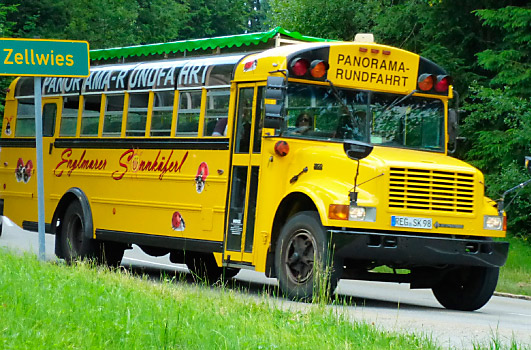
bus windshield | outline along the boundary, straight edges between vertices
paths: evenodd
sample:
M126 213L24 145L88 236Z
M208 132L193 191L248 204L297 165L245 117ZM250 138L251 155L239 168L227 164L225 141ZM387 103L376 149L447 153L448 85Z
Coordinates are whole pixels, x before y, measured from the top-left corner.
M443 152L444 148L444 105L441 100L412 96L404 98L404 95L335 88L331 86L320 86L301 84L290 84L288 88L287 109L286 107L287 123L283 135L288 136L319 140L341 141L346 140L356 140L370 143L376 145Z

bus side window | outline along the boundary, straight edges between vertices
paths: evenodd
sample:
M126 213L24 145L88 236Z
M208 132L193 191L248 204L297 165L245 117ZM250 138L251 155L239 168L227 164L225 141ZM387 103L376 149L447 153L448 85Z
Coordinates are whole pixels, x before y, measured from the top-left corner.
M129 96L129 106L127 118L126 131L126 136L145 136L147 118L149 99L149 93L145 92L146 93L131 93Z
M97 136L100 116L101 102L101 95L84 95L84 106L82 114L80 136Z
M65 96L63 102L63 106L61 118L61 122L59 136L76 136L77 123L78 119L79 101L79 94L74 96Z
M253 100L254 88L242 88L239 93L238 112L238 117L236 133L235 148L235 153L249 153L249 149L251 134L252 102Z
M179 106L177 118L177 123L176 136L197 136L199 123L199 119L201 107L201 97L202 93L199 89L198 91L191 91L181 92L179 98Z
M102 136L112 136L119 137L121 134L122 118L123 114L124 100L124 94L118 94L116 95L107 95L106 102L106 107L104 116Z
M154 96L154 104L152 113L151 130L150 132L151 136L170 136L171 134L172 115L174 99L174 91L162 91L160 92L156 92Z
M260 153L261 151L262 130L263 122L263 118L265 113L264 106L264 99L262 98L264 89L264 87L258 87L257 98L255 118L254 134L253 149L253 153Z
M205 114L204 131L202 136L226 136L226 129L228 118L228 114L230 95L230 90L228 89L209 90L207 93L207 104Z
M57 105L54 103L48 103L44 105L42 115L42 120L43 130L42 135L45 137L50 137L54 136L55 124L56 117L57 113Z
M17 117L15 133L15 137L28 137L35 136L35 108L34 101L31 97L31 99L18 99Z

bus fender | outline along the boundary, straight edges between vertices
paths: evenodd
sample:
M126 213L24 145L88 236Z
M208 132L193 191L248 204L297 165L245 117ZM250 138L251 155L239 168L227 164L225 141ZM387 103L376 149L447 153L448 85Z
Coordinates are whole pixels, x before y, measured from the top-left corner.
M51 232L56 235L55 244L55 252L58 257L63 257L63 255L60 236L62 235L62 228L61 221L68 207L72 201L78 201L82 207L84 222L86 229L84 233L88 239L94 239L93 219L89 201L86 195L81 189L75 187L70 189L63 195L56 208L52 219Z

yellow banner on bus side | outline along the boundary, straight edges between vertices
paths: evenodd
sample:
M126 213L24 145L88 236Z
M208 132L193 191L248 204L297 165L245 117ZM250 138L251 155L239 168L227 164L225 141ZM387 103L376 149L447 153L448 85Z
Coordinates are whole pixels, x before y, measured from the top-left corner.
M354 88L373 90L382 90L399 93L408 93L416 88L419 60L419 56L396 48L383 47L379 45L368 44L362 46L354 45L331 45L330 49L328 78L332 83L343 86L350 86Z

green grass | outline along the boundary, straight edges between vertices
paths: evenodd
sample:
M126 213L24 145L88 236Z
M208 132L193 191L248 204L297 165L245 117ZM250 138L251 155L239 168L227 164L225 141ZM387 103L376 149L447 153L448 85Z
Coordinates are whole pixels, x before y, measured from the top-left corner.
M531 243L517 238L508 237L507 239L510 243L509 253L507 261L505 266L500 269L500 277L498 282L497 291L500 292L531 296Z
M310 306L302 311L284 310L267 295L257 297L228 288L182 283L171 278L164 278L156 283L145 277L135 277L125 271L113 271L84 264L72 266L41 262L32 256L14 256L0 248L0 349L232 349L438 349L427 337L381 331L372 325L352 322L332 308L319 304Z

